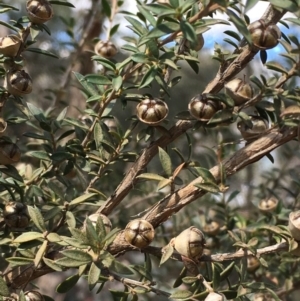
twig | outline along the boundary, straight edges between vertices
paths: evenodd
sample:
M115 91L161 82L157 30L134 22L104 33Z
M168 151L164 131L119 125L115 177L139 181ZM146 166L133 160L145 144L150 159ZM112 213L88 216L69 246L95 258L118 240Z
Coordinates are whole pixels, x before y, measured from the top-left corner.
M191 121L186 121L180 120L169 131L169 135L164 135L148 147L144 149L139 157L134 164L126 174L124 178L115 191L97 211L107 215L112 212L115 207L119 204L134 186L137 181L137 176L147 165L158 152L158 147L164 147L173 141L192 127L194 123ZM249 63L257 52L253 52L247 44L242 52L228 67L222 74L218 73L213 81L209 83L204 92L205 93L216 93L221 90L226 81L239 72ZM269 6L263 17L270 22L274 21L275 23L283 16L284 12L279 12L271 6Z

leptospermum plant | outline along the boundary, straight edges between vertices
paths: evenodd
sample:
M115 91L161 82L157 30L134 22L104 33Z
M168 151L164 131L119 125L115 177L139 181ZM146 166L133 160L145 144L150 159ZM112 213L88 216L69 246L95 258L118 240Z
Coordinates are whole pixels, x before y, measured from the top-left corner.
M299 73L299 41L296 34L299 26L299 4L297 0L264 1L266 11L260 11L260 1L206 0L135 1L137 13L129 12L123 1L94 0L88 3L85 17L74 17L74 4L63 0L30 0L7 4L0 3L1 25L8 33L0 39L0 57L2 85L0 89L0 271L0 300L56 300L59 294L70 292L78 285L87 296L90 290L96 299L114 300L241 300L297 300L300 288L299 245L300 230L298 204L300 189L298 165L299 157L299 88L297 84ZM45 294L44 276L56 271L63 278L52 292ZM126 19L128 30L121 46L119 15ZM188 72L204 74L200 83L190 87ZM41 81L36 73L44 74L42 68L61 70L47 74L48 81ZM209 35L215 28L222 42L211 45ZM69 53L67 59L55 54L55 46ZM258 11L251 22L248 15L251 9ZM281 53L268 52L279 46ZM57 31L64 35L60 40Z

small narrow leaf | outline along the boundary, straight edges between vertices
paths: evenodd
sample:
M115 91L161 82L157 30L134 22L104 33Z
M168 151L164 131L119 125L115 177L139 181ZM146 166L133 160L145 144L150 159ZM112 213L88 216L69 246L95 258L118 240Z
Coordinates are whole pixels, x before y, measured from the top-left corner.
M35 225L41 232L45 232L46 231L46 227L45 224L44 219L41 213L37 207L34 207L28 206L28 212L32 220Z
M35 240L41 238L43 238L43 234L38 232L28 232L24 233L17 237L14 241L16 243L21 243L30 241Z
M56 291L59 293L66 293L72 288L75 286L79 279L79 275L77 274L70 276L57 286Z
M71 207L71 205L75 205L79 204L96 195L96 193L89 193L87 194L83 194L83 195L72 200L69 204Z
M166 174L166 175L170 177L172 174L172 166L171 159L167 152L163 149L160 146L159 148L159 156L160 162Z

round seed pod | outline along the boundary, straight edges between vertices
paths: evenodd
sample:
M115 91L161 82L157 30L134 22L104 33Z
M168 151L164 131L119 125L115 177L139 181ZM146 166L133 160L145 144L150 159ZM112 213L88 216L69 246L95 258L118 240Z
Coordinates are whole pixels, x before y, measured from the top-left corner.
M220 224L218 222L214 221L213 221L211 222L207 224L206 223L204 227L203 228L203 232L208 235L213 236L217 235L219 233L220 229Z
M263 20L257 20L249 25L248 28L249 31L251 36L253 45L258 48L262 50L274 48L278 43L278 41L281 37L281 32L278 26L274 24L267 25L265 21Z
M26 4L26 8L28 15L29 20L33 23L36 24L42 24L48 21L53 18L53 9L51 3L46 0L28 0Z
M259 260L255 257L253 256L249 256L247 259L247 270L249 273L253 273L259 268L260 264Z
M148 221L140 219L136 219L128 223L124 231L125 239L128 243L138 248L144 248L148 246L152 241L154 237L155 232L153 227Z
M21 152L19 148L18 148L16 144L4 140L0 140L0 165L6 165L16 163L20 160L21 154Z
M205 239L203 233L197 228L193 226L191 226L191 227L183 231L176 237L171 241L172 246L173 245L177 252L186 257L191 258L189 259L194 259L202 256L205 243Z
M28 301L44 301L44 298L42 294L41 294L37 291L28 291L24 293L25 297L25 300Z
M28 94L32 92L32 80L28 73L27 74L24 70L20 70L10 69L6 74L6 87L9 93L15 96L22 96Z
M204 301L223 301L225 300L224 295L213 292L210 292L207 296Z
M261 212L264 213L270 213L275 211L278 205L278 201L279 202L276 198L272 197L268 198L266 198L261 200L259 203L258 207Z
M292 211L289 215L289 222L288 227L290 231L292 236L295 240L300 241L300 209L299 211L293 212Z
M5 122L5 120L1 118L0 119L0 137L3 136L3 135L5 132L7 128L7 122Z
M145 99L140 102L137 106L136 108L136 112L137 116L140 121L149 125L153 126L157 125L167 117L169 109L168 108L167 104L163 101L159 99L155 98L156 99Z
M105 227L106 233L106 234L110 232L112 227L112 224L108 217L102 214L98 213L94 213L94 214L88 216L89 220L91 220L91 221L95 228L96 227L97 221L99 217L101 218ZM84 224L84 229L85 227L85 222Z
M18 202L9 202L5 207L3 213L5 223L10 227L17 228L24 228L28 226L30 219L28 212L27 207L25 204Z
M221 109L222 109L222 107L220 103L214 100L209 99L204 95L199 94L192 98L190 102L189 103L188 108L191 115L198 120L203 121L208 121L215 113Z
M96 54L106 58L110 58L116 55L117 51L117 49L115 45L110 41L107 41L105 42L101 40L97 42L94 48L94 50Z
M0 40L0 54L3 54L4 56L15 57L17 54L19 50L22 43L21 39L16 35L8 35L4 37L1 37Z
M242 80L238 78L236 78L225 84L225 90L227 94L228 95L232 98L237 106L241 105L245 103L253 97L253 90L250 84L246 83Z
M251 121L252 123L252 127L249 127L247 123L243 120L239 121L237 124L237 126L242 135L242 136L246 141L250 141L254 139L266 131L269 127L267 120L261 117L257 116L250 116Z

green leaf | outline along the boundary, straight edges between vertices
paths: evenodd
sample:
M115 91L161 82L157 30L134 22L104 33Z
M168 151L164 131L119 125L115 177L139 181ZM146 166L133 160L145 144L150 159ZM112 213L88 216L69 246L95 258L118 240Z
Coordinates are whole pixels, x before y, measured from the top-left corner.
M205 182L210 183L208 182L212 183L216 183L216 181L214 177L211 172L207 169L200 167L193 167L193 168L199 176L201 176L204 181Z
M75 72L73 72L73 73L84 89L88 92L89 96L94 96L99 95L98 91L95 89L93 85L87 82L84 78L84 76L79 73Z
M36 266L37 268L40 263L47 249L48 245L48 241L46 240L44 240L42 244L38 250L35 257L34 262L35 268Z
M118 76L113 78L112 83L112 87L117 93L121 87L122 87L123 83L122 75L121 77L120 75Z
M162 255L159 265L160 266L168 260L172 255L174 251L174 248L169 244L163 248Z
M251 46L252 43L252 39L250 34L244 21L237 15L233 11L228 9L227 12L228 15L230 19L234 24L238 30L244 37Z
M32 104L31 103L27 103L27 106L32 115L34 116L36 120L40 122L44 122L46 123L48 122L45 116L44 115L43 111L38 108Z
M14 31L18 33L19 32L19 28L13 26L5 22L0 20L0 25L2 25L9 28Z
M14 240L15 243L20 243L27 242L29 241L38 239L43 238L43 234L38 232L27 232L25 233L24 233L19 236L15 239Z
M82 260L66 257L62 258L61 258L55 261L55 263L61 265L61 266L70 267L78 267L82 265L87 264L92 262L92 261L91 257L89 260Z
M110 85L111 83L111 81L105 76L93 74L90 74L90 75L83 76L85 77L81 80L81 82L85 80L89 83L95 84L98 85Z
M172 174L172 164L171 159L167 152L163 149L160 146L159 149L159 156L160 162L166 174L170 177Z
M193 293L187 290L182 290L178 291L172 294L171 295L169 298L175 299L179 300L186 299L190 298L193 294Z
M117 69L116 68L115 64L111 61L101 56L95 56L97 55L93 56L92 55L92 60L96 61L96 62L105 67L105 68L113 71Z
M43 216L42 215L38 208L36 207L27 206L28 210L28 212L32 220L35 225L41 232L45 232L46 230L46 228Z
M220 281L221 281L225 279L230 275L234 268L236 264L234 261L230 263L220 274Z
M288 72L282 65L277 62L268 62L267 64L266 62L266 67L271 70L286 74L288 74Z
M215 184L210 182L206 182L208 183L198 183L193 185L196 186L196 187L208 192L215 193L221 192L220 191L219 186Z
M81 203L92 197L96 195L96 193L86 193L88 194L84 194L72 200L69 204L70 206L72 205L76 205Z
M76 274L67 278L61 283L57 286L56 291L59 293L66 293L72 288L75 286L79 279L80 278L78 274Z
M0 275L0 296L5 296L5 297L10 295L10 293L5 281L4 280Z
M71 3L65 1L55 0L49 0L50 3L56 5L66 6L68 7L75 8L75 6Z
M9 257L4 260L8 261L12 266L20 266L32 264L34 260L30 258L18 257Z
M165 22L160 24L149 32L145 37L148 41L151 38L159 38L167 34L169 34L180 30L180 25L179 23L171 22Z
M52 57L58 59L59 57L55 54L52 53L48 51L37 48L26 48L25 51L34 52L34 53L43 54L43 55Z
M137 63L148 63L149 61L149 56L144 53L140 52L138 53L136 53L130 56L131 60Z
M57 264L52 260L48 258L43 257L43 262L49 267L55 271L61 272L62 271L63 271L62 267Z
M144 173L137 176L137 178L152 180L159 181L165 180L165 178L157 174L151 173Z
M49 233L47 236L47 240L50 242L58 242L62 241L62 239L57 233L53 232Z
M245 13L255 6L258 2L260 0L247 0L246 4L245 5Z
M194 29L190 23L186 21L181 21L180 24L180 28L185 38L191 42L192 44L196 44L197 42L197 36Z
M141 89L148 86L155 78L155 77L157 73L156 69L154 67L150 67L149 69L144 75L139 86L139 89Z
M282 8L286 10L291 12L295 12L299 10L299 6L298 8L297 4L293 3L293 1L287 0L283 1L279 0L269 0L269 2L273 5L277 7Z
M24 181L22 177L20 175L17 169L12 165L5 165L5 167L0 167L0 173L3 173L23 183Z
M287 18L283 20L291 22L297 25L300 25L300 19L296 18Z
M101 270L98 266L93 263L92 263L90 267L90 269L88 275L88 281L89 289L91 292L96 285L98 281L101 274Z

